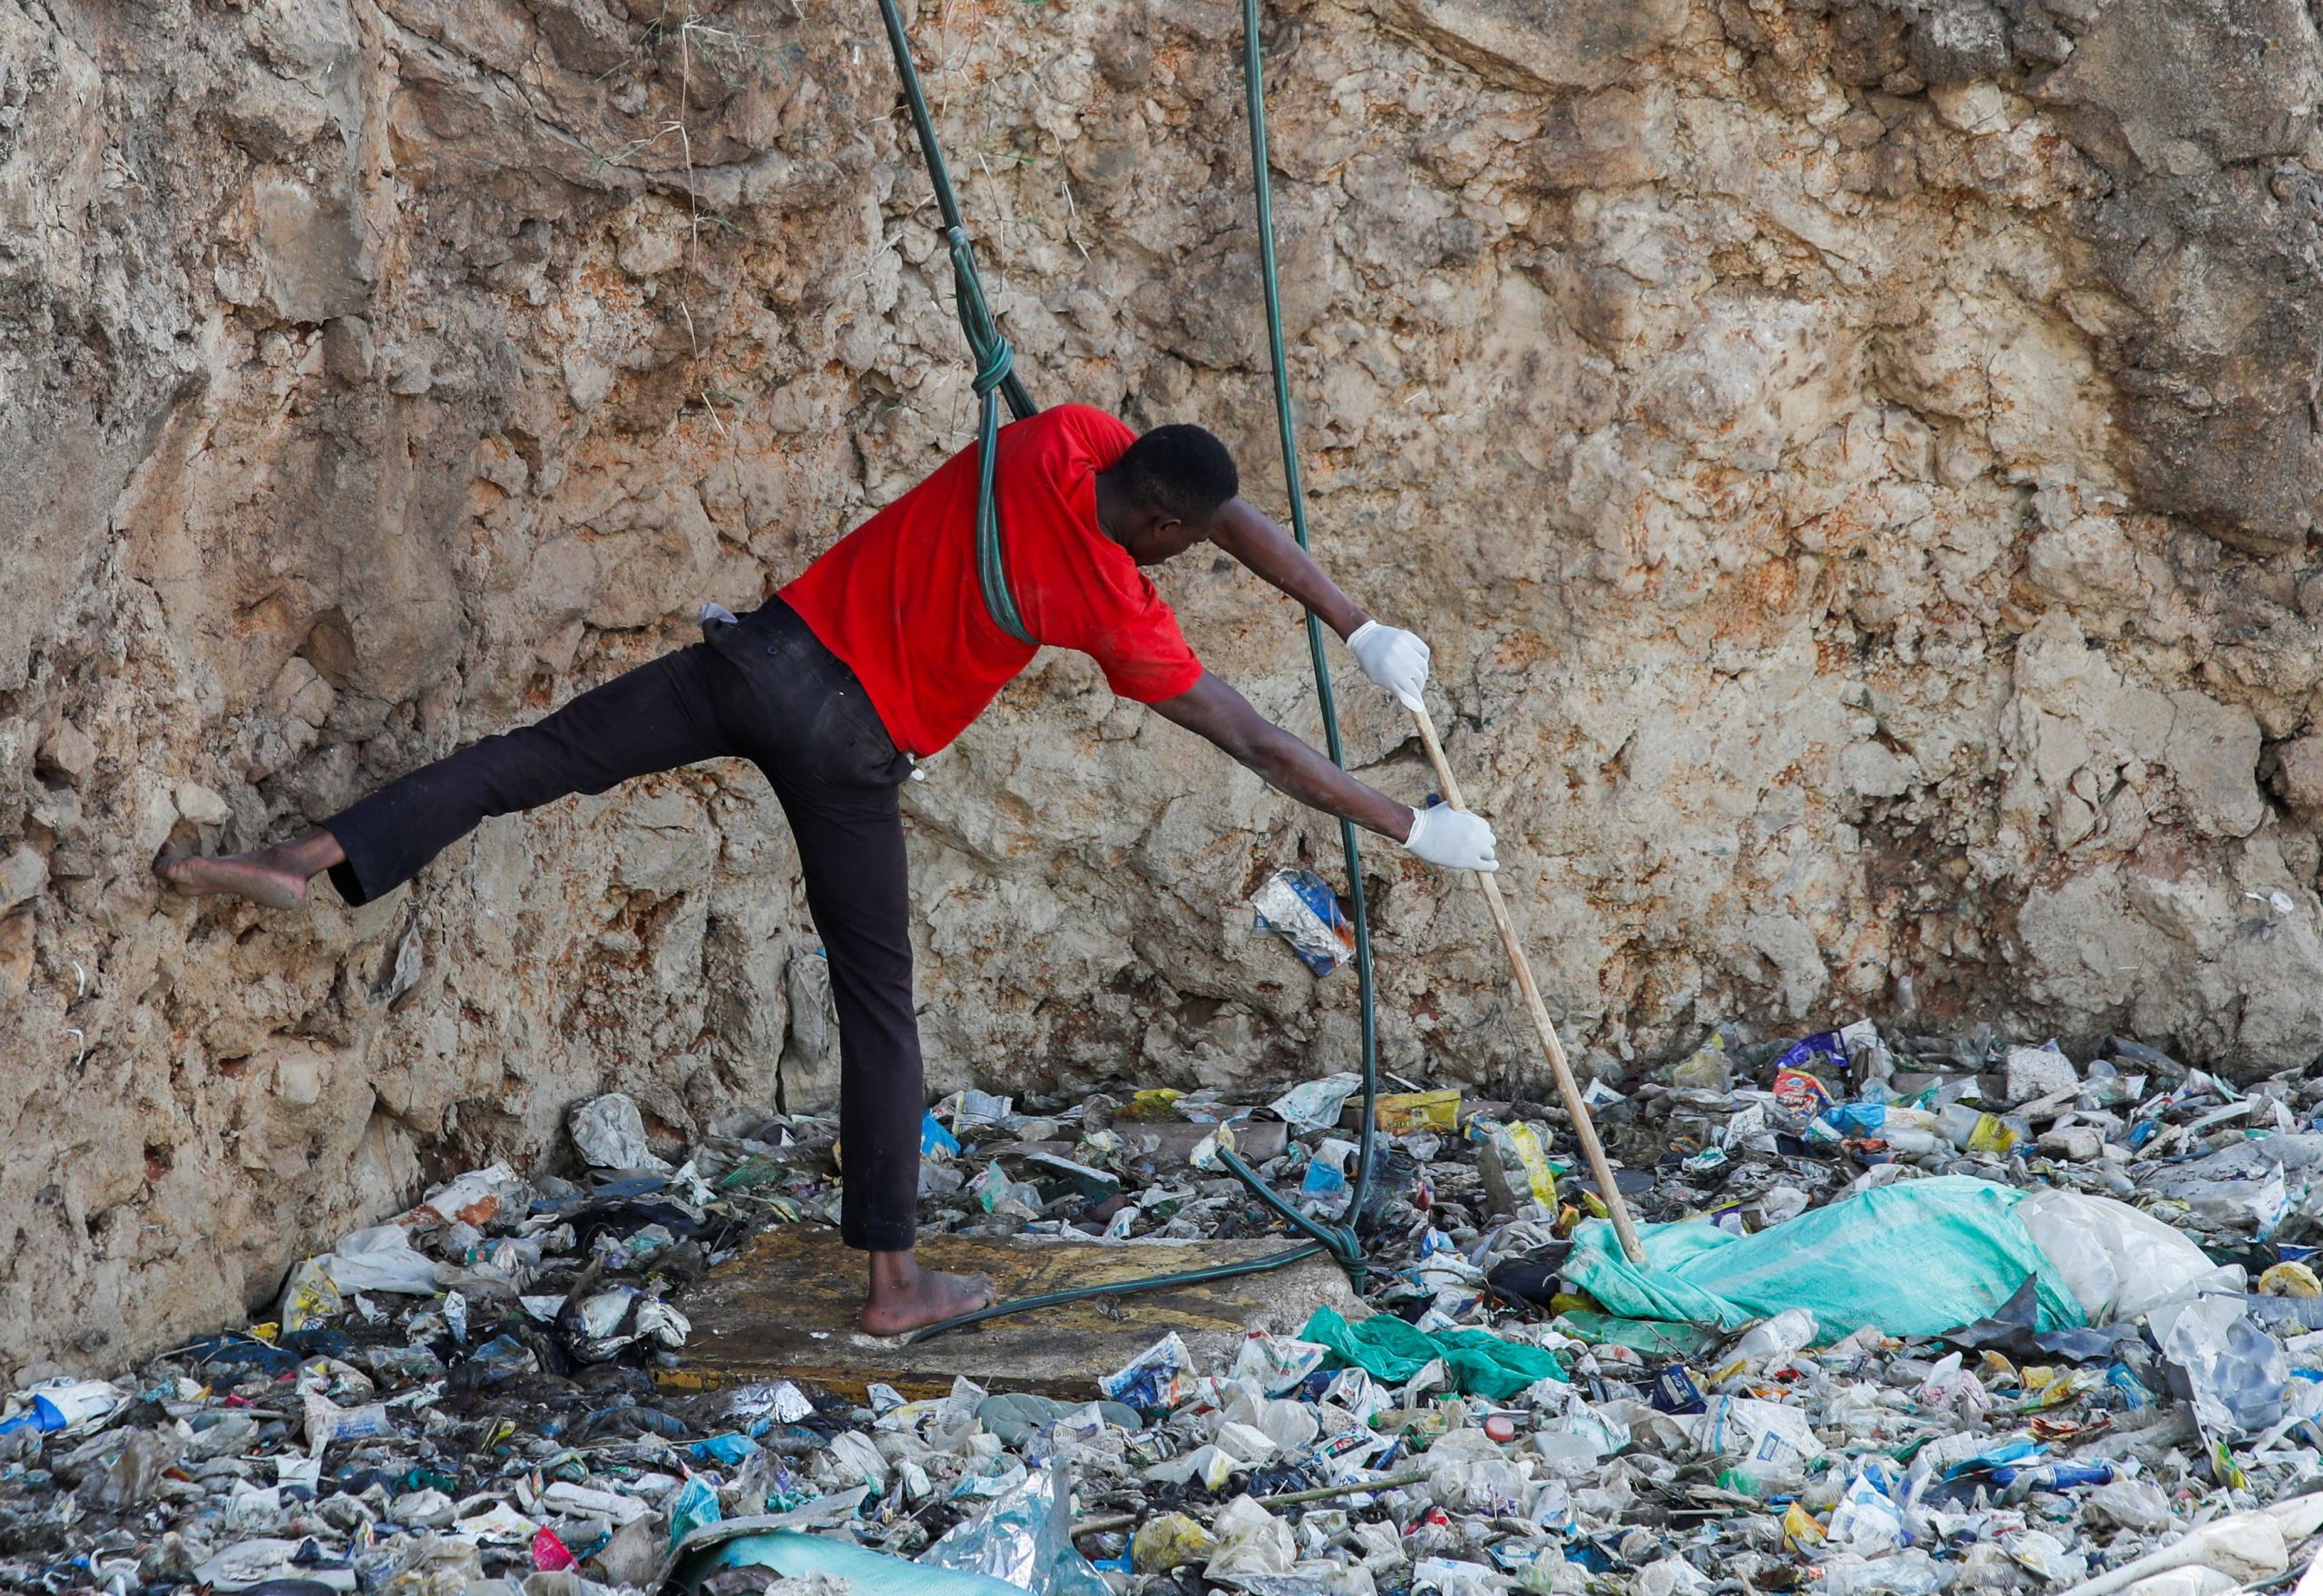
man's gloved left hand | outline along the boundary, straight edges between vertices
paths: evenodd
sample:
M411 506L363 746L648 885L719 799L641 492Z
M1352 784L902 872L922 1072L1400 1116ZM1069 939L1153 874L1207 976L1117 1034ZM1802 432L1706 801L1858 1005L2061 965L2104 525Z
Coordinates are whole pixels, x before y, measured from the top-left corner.
M1347 638L1348 644L1371 681L1394 695L1407 709L1417 710L1424 706L1423 691L1426 682L1431 656L1428 647L1416 634L1368 621Z

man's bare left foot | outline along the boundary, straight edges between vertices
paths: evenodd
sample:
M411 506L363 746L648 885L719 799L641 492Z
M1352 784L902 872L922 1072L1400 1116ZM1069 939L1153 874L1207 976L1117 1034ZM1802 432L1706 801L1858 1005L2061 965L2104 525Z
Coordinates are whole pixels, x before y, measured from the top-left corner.
M984 1275L960 1276L921 1268L907 1255L874 1255L872 1287L859 1322L865 1331L877 1336L895 1336L989 1306L995 1297L993 1282ZM887 1259L901 1256L905 1266L883 1265Z
M237 896L274 909L297 907L305 898L309 876L279 858L279 850L270 848L220 857L194 856L171 846L163 849L154 861L153 870L180 892L196 896L222 895Z

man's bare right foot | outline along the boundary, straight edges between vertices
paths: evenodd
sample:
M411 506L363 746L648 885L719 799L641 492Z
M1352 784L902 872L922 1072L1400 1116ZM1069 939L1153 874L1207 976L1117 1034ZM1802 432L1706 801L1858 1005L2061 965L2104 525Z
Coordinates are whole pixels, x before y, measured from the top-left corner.
M154 859L153 870L180 892L196 896L222 895L236 896L272 908L286 909L299 906L306 896L309 876L279 858L280 850L271 848L219 857L193 856L170 846Z
M897 1335L989 1306L995 1298L995 1289L988 1277L954 1275L920 1267L909 1253L872 1253L870 1291L859 1321L866 1331L877 1336Z

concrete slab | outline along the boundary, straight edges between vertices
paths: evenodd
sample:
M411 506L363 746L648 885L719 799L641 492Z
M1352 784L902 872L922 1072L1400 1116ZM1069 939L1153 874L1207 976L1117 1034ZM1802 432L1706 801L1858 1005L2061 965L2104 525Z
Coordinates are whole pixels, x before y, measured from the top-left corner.
M769 1229L679 1303L694 1326L681 1367L662 1376L664 1383L705 1388L789 1378L859 1399L869 1382L887 1383L912 1398L943 1395L961 1374L995 1391L1024 1391L1075 1401L1099 1395L1096 1384L1172 1329L1183 1337L1202 1373L1225 1373L1250 1328L1296 1333L1317 1306L1329 1305L1353 1319L1367 1312L1327 1257L1220 1282L1088 1302L992 1321L910 1346L857 1329L866 1265L828 1227L800 1224ZM922 1239L919 1257L934 1268L991 1275L1004 1299L1243 1261L1288 1248L1282 1240L1144 1244L934 1236Z

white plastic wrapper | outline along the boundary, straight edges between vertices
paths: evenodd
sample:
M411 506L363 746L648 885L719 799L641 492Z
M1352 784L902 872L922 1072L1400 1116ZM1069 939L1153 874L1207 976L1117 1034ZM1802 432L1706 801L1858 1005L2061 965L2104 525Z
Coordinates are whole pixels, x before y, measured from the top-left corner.
M34 1428L44 1433L75 1436L98 1429L128 1401L126 1394L112 1383L103 1380L61 1377L29 1386L22 1395L31 1402Z
M1231 1372L1233 1378L1253 1380L1269 1397L1280 1397L1298 1388L1328 1355L1328 1348L1318 1344L1261 1331L1250 1331L1240 1348Z
M1755 1471L1774 1474L1803 1472L1806 1464L1821 1457L1826 1450L1805 1411L1779 1403L1751 1398L1721 1397L1713 1402L1704 1414L1691 1416L1687 1424L1702 1451Z
M828 1450L833 1462L840 1475L851 1481L858 1481L878 1494L886 1494L890 1477L888 1465L874 1443L858 1432L848 1431L835 1436Z
M344 1311L358 1293L431 1296L439 1286L439 1265L411 1245L409 1229L398 1222L354 1231L343 1237L331 1250L297 1264L285 1282L277 1317L286 1330L297 1331L324 1323Z
M1338 1125L1346 1102L1360 1089L1360 1076L1351 1072L1341 1072L1299 1084L1275 1100L1269 1106L1281 1119L1300 1131Z
M1872 1557L1903 1545L1906 1533L1902 1510L1892 1498L1887 1472L1876 1466L1859 1468L1848 1481L1830 1519L1828 1541L1832 1545Z
M319 1458L331 1442L368 1440L392 1435L396 1432L386 1405L375 1403L354 1407L341 1407L321 1395L309 1395L305 1400L305 1424L310 1456Z
M623 1093L611 1092L580 1102L570 1111L566 1126L576 1149L592 1167L617 1170L642 1170L667 1174L671 1167L650 1150L640 1110L634 1101Z
M426 1196L419 1204L396 1218L395 1223L408 1227L428 1227L461 1223L480 1229L497 1215L505 1204L521 1200L530 1190L505 1163L496 1163L482 1169L467 1171Z
M1219 1543L1204 1568L1204 1578L1211 1583L1240 1584L1251 1577L1287 1574L1297 1556L1289 1525L1247 1495L1238 1496L1219 1513L1211 1529Z
M317 1567L292 1563L304 1542L270 1538L239 1541L216 1552L194 1570L196 1582L219 1592L237 1592L272 1580L293 1578L316 1581L337 1591L353 1591L358 1579L352 1568Z

